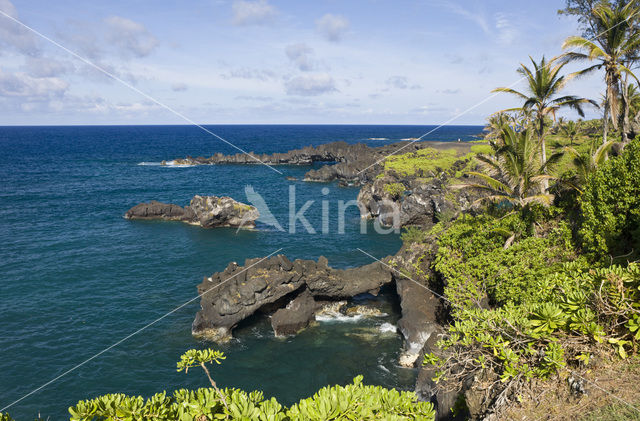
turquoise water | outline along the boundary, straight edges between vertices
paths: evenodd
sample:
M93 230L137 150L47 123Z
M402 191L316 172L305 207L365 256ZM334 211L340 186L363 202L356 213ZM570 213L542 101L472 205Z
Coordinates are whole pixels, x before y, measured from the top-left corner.
M8 405L195 297L202 277L223 269L231 261L244 262L244 258L265 256L280 248L290 259L326 256L333 267L350 267L372 262L355 248L360 247L378 258L395 253L401 244L397 235L361 234L358 210L352 206L347 213L345 234L338 234L335 219L331 219L330 234L280 232L263 225L256 231L206 230L180 223L128 221L121 217L130 206L153 199L185 205L193 195L229 195L243 202L245 186L251 185L264 199L285 228L287 224L289 185L295 185L298 208L307 200L317 201L305 214L319 233L321 229L321 200L329 200L331 215L337 215L337 200L354 200L359 189L285 180L284 174L300 178L310 168L278 167L283 176L261 165L172 168L138 164L182 157L234 152L231 148L192 126L114 126L108 127L0 127L0 347L0 409ZM330 321L317 324L294 338L274 339L267 318L257 318L241 325L233 341L220 347L229 355L226 361L213 374L220 385L260 390L289 404L329 383L344 383L361 373L368 383L411 389L415 373L395 365L402 341L398 335L380 330L381 325L397 321L397 306L391 297L373 302L387 313L387 317L346 322ZM189 328L200 303L196 300L7 409L15 418L28 419L40 414L53 420L68 418L67 407L81 399L114 392L148 395L162 390L206 385L201 373L177 373L174 367L179 355L188 348L211 346L193 339ZM363 141L376 145L419 136L432 128L412 126L213 126L208 128L243 148L257 152L276 152L338 140ZM428 138L435 140L471 139L481 127L450 127L441 129ZM329 195L320 194L323 187L329 187Z

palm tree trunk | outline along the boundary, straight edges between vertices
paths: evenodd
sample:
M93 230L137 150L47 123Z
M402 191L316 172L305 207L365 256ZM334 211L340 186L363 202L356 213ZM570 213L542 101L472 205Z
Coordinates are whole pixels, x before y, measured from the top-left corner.
M545 164L547 160L546 155L546 146L544 138L544 117L540 112L539 117L539 127L538 140L541 146L541 165ZM546 192L548 188L548 180L544 179L542 183L542 193ZM543 171L543 173L546 173L546 167Z
M622 105L621 120L620 125L622 133L622 143L625 144L628 142L629 125L629 112L628 93L627 91L628 87L628 83L627 79L628 75L625 74L625 76L622 80L622 90L621 94L622 102L621 107Z
M603 144L607 143L608 126L609 104L609 91L608 86L605 92L604 112L603 115Z

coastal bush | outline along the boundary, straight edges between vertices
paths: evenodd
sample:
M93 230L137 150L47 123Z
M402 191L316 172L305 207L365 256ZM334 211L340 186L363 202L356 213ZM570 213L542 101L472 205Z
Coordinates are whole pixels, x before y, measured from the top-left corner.
M262 421L349 420L433 420L435 416L433 405L427 402L418 402L415 393L385 389L379 386L366 386L362 384L362 376L356 377L351 385L321 388L312 398L304 399L289 408L282 407L275 398L265 399L262 392L256 391L248 393L238 389L219 389L211 377L206 365L213 362L219 364L225 358L222 352L211 350L188 350L177 364L179 371L199 366L203 369L213 387L194 390L179 389L168 395L165 391L146 399L140 396L128 396L124 394L111 394L79 402L75 407L70 407L71 421L89 421L96 420L115 421L154 420L159 421L256 420ZM0 418L0 421L13 421L9 418Z
M405 191L406 190L405 186L401 183L389 183L385 185L384 186L384 191L390 195L391 197L396 199L401 197L401 196Z
M516 304L538 300L541 294L536 282L558 271L564 262L574 259L576 255L571 243L571 231L564 221L556 219L543 220L537 223L542 231L539 235L533 235L531 222L527 219L531 216L521 211L498 219L486 214L478 216L465 216L455 221L438 236L438 250L434 264L436 270L445 281L445 293L455 308L480 306L487 297L493 305L502 305L510 302Z
M404 231L400 235L403 244L409 244L418 242L422 242L427 236L427 232L419 227L413 226L404 227Z
M436 379L462 379L474 370L494 369L503 382L518 378L548 378L571 362L586 365L590 360L589 347L601 344L612 347L620 358L625 358L636 349L640 336L640 265L633 263L626 267L616 266L605 268L591 269L586 265L573 262L564 265L560 271L536 284L542 291L540 303L531 302L520 305L509 304L494 309L472 308L463 308L458 311L446 337L439 342L440 349L450 352L446 359L434 353L425 355L424 363L438 366ZM459 368L462 361L464 369Z
M613 259L617 256L622 256L633 261L633 255L637 255L640 245L640 140L634 140L628 145L620 156L611 158L600 166L598 170L588 179L584 192L580 199L582 218L579 233L584 249L596 259L602 261L607 261Z

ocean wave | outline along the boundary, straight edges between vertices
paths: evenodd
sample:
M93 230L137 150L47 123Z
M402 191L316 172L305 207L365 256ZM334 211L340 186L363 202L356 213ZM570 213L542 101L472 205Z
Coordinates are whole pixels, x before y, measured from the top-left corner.
M379 327L380 332L385 333L396 333L397 331L397 327L390 323L386 322L382 324Z
M390 373L390 370L383 365L381 364L379 364L378 367L383 371L387 373Z
M324 314L320 315L316 315L316 320L319 322L356 322L362 319L363 315L359 314L351 316L340 314Z
M176 164L175 161L171 160L172 161L164 161L164 165L162 162L144 162L144 161L137 164L137 165L142 166L159 166L171 168L181 168L192 167L192 165L184 164Z
M366 139L369 140L379 141L390 140L387 138L383 138L385 137L379 138L372 138L374 137Z
M403 138L400 140L405 141L414 141L419 139L420 138L411 137L409 138Z

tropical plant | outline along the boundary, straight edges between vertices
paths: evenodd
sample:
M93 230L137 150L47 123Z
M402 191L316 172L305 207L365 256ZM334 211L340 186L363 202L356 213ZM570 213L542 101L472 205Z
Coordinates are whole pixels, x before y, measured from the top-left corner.
M497 139L500 135L503 129L510 126L514 125L515 119L509 113L505 112L499 112L493 114L488 118L487 123L484 129L485 133L486 131L485 138L487 140L493 140Z
M598 260L609 262L617 256L624 260L633 260L634 255L640 251L640 140L635 140L630 142L620 156L612 158L599 166L598 170L588 178L584 191L579 200L582 216L579 233L584 249L592 254Z
M289 408L282 406L275 398L265 399L262 392L256 391L250 393L237 389L218 389L206 368L206 364L213 362L220 364L224 357L221 352L213 350L188 350L178 363L178 371L200 366L204 369L213 387L194 390L179 389L169 396L166 392L156 394L147 399L140 396L130 396L123 394L110 394L79 402L69 409L72 421L133 421L142 420L175 421L252 420L261 421L356 420L400 419L405 420L432 420L436 417L433 405L428 402L419 402L413 392L401 392L380 387L363 385L361 376L356 377L351 385L321 388L313 397L303 400ZM13 421L8 415L0 414L0 421Z
M553 59L547 62L544 55L539 63L530 58L533 68L531 69L522 63L518 71L526 80L527 88L526 92L520 92L508 87L497 88L492 92L503 92L512 94L523 100L522 109L534 110L536 129L540 151L540 160L543 165L547 160L546 147L544 139L545 131L545 117L551 116L555 117L556 110L567 106L577 111L580 116L584 116L582 106L587 103L597 105L594 101L572 95L558 96L572 77L559 74L566 63ZM546 188L548 183L543 181L542 185Z
M566 39L562 47L564 49L572 49L561 56L563 62L574 61L596 61L598 62L575 74L581 76L601 69L605 69L605 81L606 85L603 121L604 126L603 143L607 143L609 117L615 130L618 126L622 122L623 141L626 141L626 134L628 130L628 101L625 87L621 87L621 82L626 84L627 78L622 78L623 74L637 79L630 69L630 63L634 61L640 42L640 34L633 23L639 11L634 2L630 2L625 5L612 8L608 3L600 3L592 9L592 20L598 31L591 40L581 36L572 36Z
M545 169L561 158L561 153L557 153L540 164L538 144L533 135L533 129L526 129L518 131L511 127L507 127L503 130L498 142L490 143L494 149L494 155L479 154L476 158L483 172L469 172L468 174L479 180L451 186L456 189L471 189L483 194L481 201L488 201L498 203L509 203L516 208L523 208L533 203L537 203L547 206L552 202L554 196L546 192L541 192L543 182L555 177L544 174Z
M567 121L567 122L560 126L560 131L568 140L572 147L575 140L581 132L581 123L571 120Z
M600 145L595 139L590 141L588 150L580 152L574 148L570 146L563 149L568 155L572 157L572 161L576 171L576 175L573 179L568 181L569 185L580 193L582 193L583 189L586 184L589 177L592 174L607 160L609 152L616 142L610 141Z

